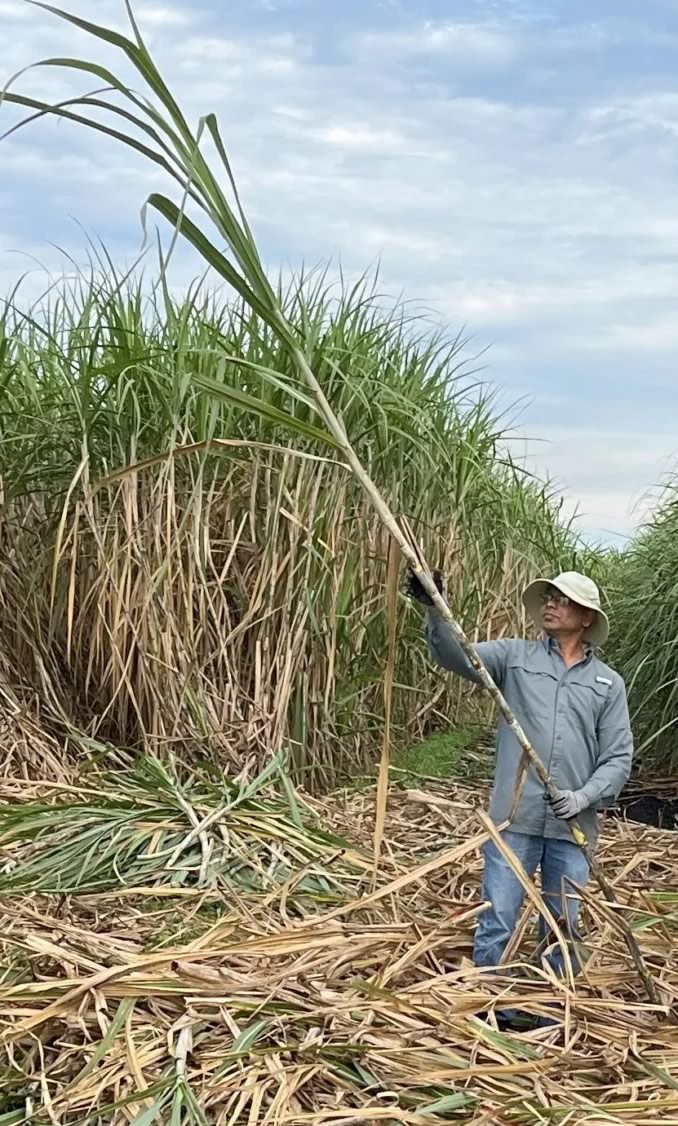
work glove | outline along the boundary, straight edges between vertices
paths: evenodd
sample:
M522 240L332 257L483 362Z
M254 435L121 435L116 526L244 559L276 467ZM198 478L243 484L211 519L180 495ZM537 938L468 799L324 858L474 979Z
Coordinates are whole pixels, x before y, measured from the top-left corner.
M588 807L589 802L582 790L575 791L567 790L557 790L553 798L549 798L550 803L554 813L557 818L567 821L573 820L584 810Z
M422 585L419 579L412 570L409 569L405 585L407 596L425 606L429 606L433 605L433 601ZM443 577L441 571L433 571L432 577L439 592L443 594Z

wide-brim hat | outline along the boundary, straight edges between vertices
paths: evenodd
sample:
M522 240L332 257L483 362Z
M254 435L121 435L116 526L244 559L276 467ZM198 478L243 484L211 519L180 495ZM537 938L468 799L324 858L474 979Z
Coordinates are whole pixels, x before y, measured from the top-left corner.
M600 593L598 587L590 578L577 572L565 572L553 579L539 578L528 585L523 594L523 604L537 625L543 627L541 616L543 595L551 588L555 588L568 597L575 603L595 612L593 622L586 632L584 639L595 647L603 646L608 639L610 627L608 617L601 607Z

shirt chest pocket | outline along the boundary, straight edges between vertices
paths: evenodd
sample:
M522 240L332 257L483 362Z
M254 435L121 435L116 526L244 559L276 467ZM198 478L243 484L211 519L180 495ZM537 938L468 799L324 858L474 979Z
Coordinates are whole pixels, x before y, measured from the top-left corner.
M594 680L575 679L571 678L567 684L569 710L572 721L588 734L592 736L596 734L599 720L606 702L610 689L610 685Z
M556 676L528 657L517 656L510 659L507 665L506 686L507 698L519 717L546 719L552 717L558 682Z

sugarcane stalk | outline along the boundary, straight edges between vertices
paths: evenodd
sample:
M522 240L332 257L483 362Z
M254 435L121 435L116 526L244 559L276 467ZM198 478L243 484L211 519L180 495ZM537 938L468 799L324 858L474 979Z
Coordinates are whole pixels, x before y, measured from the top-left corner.
M437 587L420 549L412 545L402 530L393 513L359 459L353 448L343 425L333 410L302 350L295 347L291 350L296 366L313 395L320 415L341 449L348 465L386 529L397 543L404 557L431 600L436 611L448 625L469 662L477 673L481 684L489 695L515 737L526 759L544 787L547 798L552 801L557 796L557 789L547 770L507 701L454 616L446 600ZM582 851L592 874L608 902L617 903L614 891L597 861L584 831L575 819L567 823L573 839ZM621 917L627 948L651 1003L659 1006L661 1002L654 980L647 967L637 942L626 920ZM286 331L286 323L280 313L281 330Z

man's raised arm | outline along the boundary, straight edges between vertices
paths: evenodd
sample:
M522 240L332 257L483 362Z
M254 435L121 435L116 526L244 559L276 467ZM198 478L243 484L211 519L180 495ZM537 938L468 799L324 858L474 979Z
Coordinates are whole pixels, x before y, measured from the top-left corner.
M478 674L466 657L450 626L433 607L432 602L414 574L410 572L407 582L407 591L410 597L426 608L427 612L425 627L426 638L431 656L439 665L476 684L481 683ZM505 640L478 643L474 648L478 655L497 685L501 688L503 684L505 666L510 642ZM442 575L438 572L433 572L433 579L442 594L443 586Z

